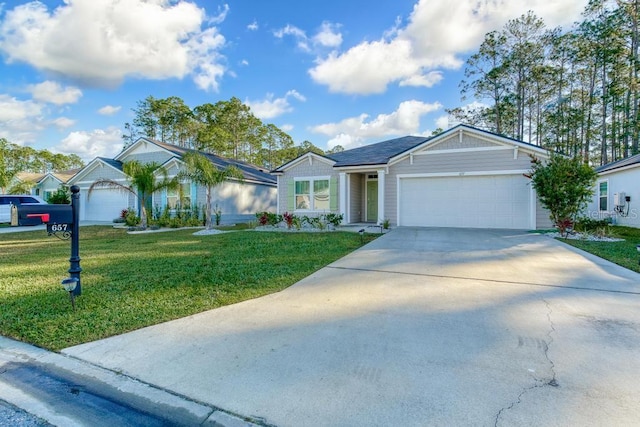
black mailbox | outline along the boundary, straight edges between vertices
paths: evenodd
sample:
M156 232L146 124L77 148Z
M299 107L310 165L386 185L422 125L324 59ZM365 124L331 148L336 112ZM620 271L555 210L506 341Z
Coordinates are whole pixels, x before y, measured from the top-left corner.
M11 209L11 226L18 226L46 224L49 232L60 232L71 231L71 226L73 222L73 213L71 205L67 205L53 204L49 205L45 204L23 204L19 206L13 205Z

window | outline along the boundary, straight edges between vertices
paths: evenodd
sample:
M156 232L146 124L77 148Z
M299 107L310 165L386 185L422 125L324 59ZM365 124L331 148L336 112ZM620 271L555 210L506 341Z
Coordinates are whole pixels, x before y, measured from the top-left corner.
M607 211L608 209L608 181L601 181L599 184L599 210L602 211Z
M318 180L314 182L314 210L329 210L329 180Z
M179 190L167 190L167 204L170 209L180 209L191 206L191 183L182 183Z
M310 199L311 201L310 192L310 181L295 181L295 209L301 209L306 210L311 209Z
M295 181L295 194L294 198L296 210L308 210L317 211L330 210L330 183L328 178L316 178L312 179Z

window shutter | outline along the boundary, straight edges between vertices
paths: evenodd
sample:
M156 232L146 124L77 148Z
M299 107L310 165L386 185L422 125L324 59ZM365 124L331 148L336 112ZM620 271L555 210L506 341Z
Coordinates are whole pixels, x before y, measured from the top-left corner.
M293 212L295 209L295 183L293 179L292 179L288 181L287 203L287 208L289 212Z
M160 209L163 211L167 204L167 191L168 190L164 189L161 194L161 204Z
M197 195L198 185L194 182L192 182L191 185L191 205L193 206L197 206Z
M333 211L337 211L338 209L338 180L336 176L330 178L330 210Z

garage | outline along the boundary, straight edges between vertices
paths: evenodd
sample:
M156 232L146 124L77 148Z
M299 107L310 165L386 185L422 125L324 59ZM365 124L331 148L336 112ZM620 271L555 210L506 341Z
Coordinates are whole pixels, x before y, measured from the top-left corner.
M112 221L120 216L122 210L128 208L128 194L116 190L105 188L96 188L91 193L90 197L85 196L81 209L81 217L86 221Z
M467 174L463 176L450 176L406 177L399 179L399 225L406 226L459 227L470 228L528 229L536 227L531 225L532 218L531 199L531 188L528 181L522 174L504 175L473 175Z

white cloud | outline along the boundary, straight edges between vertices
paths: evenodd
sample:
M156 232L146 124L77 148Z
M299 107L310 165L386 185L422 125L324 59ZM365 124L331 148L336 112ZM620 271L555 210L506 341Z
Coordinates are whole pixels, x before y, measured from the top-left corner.
M15 98L5 94L0 94L0 123L3 123L0 127L0 137L5 138L11 142L18 144L32 143L36 140L38 132L44 129L43 116L43 105L30 100L24 101Z
M317 34L312 38L314 44L326 47L337 48L342 44L342 37L341 33L337 31L340 26L339 24L333 24L329 22L323 22L321 28Z
M311 53L320 48L326 50L326 48L338 48L342 43L342 35L338 30L342 25L324 21L315 35L309 38L304 30L292 25L288 24L285 27L275 31L274 36L281 39L289 35L295 39L298 48L305 52Z
M284 124L278 127L285 132L289 132L293 130L294 129L294 125L290 124Z
M41 83L28 86L28 90L36 101L51 103L56 105L60 105L76 103L82 96L82 92L78 87L68 86L63 88L59 83L51 81L46 81Z
M259 28L259 26L256 20L255 19L252 23L247 26L247 29L251 31L257 31Z
M310 52L311 50L306 33L301 29L293 25L287 24L284 28L274 31L274 37L282 39L286 36L292 36L296 41L297 47L306 52Z
M98 113L102 115L111 115L115 114L120 111L122 107L120 106L116 106L106 105L98 110Z
M329 148L332 148L331 144L335 145L339 144L346 148L358 145L371 138L377 138L394 135L405 135L419 132L421 116L442 109L442 104L437 102L429 104L415 100L403 101L394 112L387 114L380 114L371 120L367 114L361 114L360 116L347 118L339 122L323 124L312 127L310 131L330 137Z
M508 20L518 17L530 9L544 20L548 27L571 24L578 19L588 0L530 0L525 8L520 0L495 0L491 1L461 0L451 2L420 0L415 4L406 26L401 27L401 21L397 19L392 30L385 32L379 40L363 42L342 52L336 51L316 60L316 66L309 70L312 80L325 85L333 92L357 94L383 93L389 84L394 84L429 87L439 82L442 77L440 69L459 69L463 64L462 56L478 48L487 32L501 29Z
M289 104L289 99L293 98L301 102L305 102L306 98L298 92L294 90L291 90L286 93L284 97L274 99L274 95L270 93L266 95L266 99L259 101L254 101L246 100L245 104L249 106L255 116L261 119L270 119L281 115L285 113L293 111L293 107Z
M81 82L101 86L116 86L128 77L152 79L182 78L190 74L201 88L216 90L218 81L225 70L219 51L224 44L224 39L214 27L202 29L206 17L204 11L189 1L137 0L74 0L66 2L50 11L44 3L36 1L20 5L6 11L0 26L0 49L8 62L24 62L40 70ZM227 7L216 17L209 22L220 22L226 14Z
M70 127L73 126L76 122L75 120L67 118L68 117L61 117L54 119L52 122L57 128L61 129L65 129Z
M55 151L65 154L76 154L86 161L88 161L98 156L107 157L113 157L121 151L123 146L122 139L122 132L119 128L111 127L105 130L99 128L89 132L83 131L72 132L62 140L60 144L54 147Z
M230 8L229 8L228 4L225 4L221 6L218 6L218 15L208 18L208 22L212 24L219 24L223 22L225 20Z

